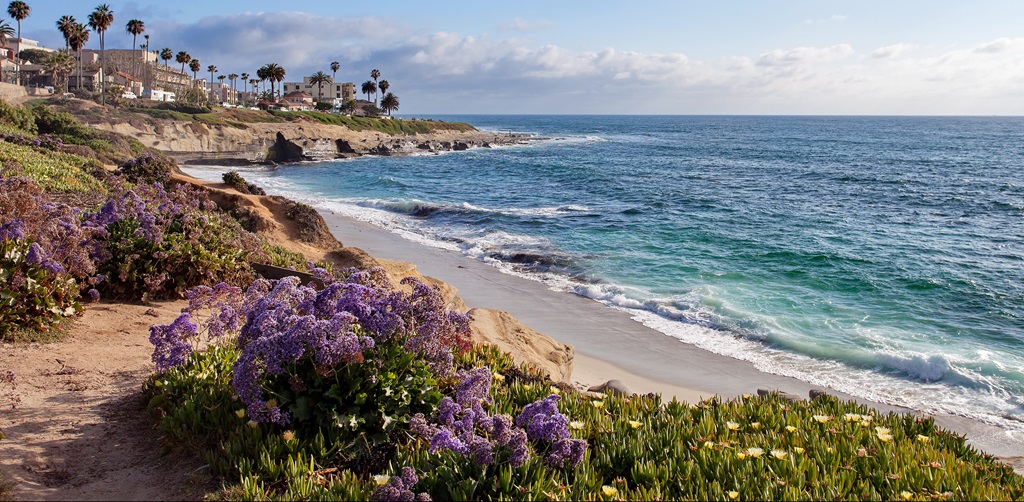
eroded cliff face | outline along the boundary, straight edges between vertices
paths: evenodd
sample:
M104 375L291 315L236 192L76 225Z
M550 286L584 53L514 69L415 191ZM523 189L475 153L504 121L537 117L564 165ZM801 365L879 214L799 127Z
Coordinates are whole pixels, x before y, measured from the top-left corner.
M145 145L166 153L182 163L220 163L225 164L274 163L326 160L364 155L403 155L435 152L520 143L529 139L524 135L491 133L476 131L459 132L454 130L422 134L389 135L378 131L354 131L343 126L308 123L256 123L237 126L189 122L166 121L156 124L132 121L119 123L102 122L89 124L94 128L115 132L135 138Z

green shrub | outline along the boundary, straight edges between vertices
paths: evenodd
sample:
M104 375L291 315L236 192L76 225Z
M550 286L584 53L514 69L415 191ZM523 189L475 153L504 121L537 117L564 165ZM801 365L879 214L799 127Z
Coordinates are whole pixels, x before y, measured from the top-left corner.
M266 195L265 191L261 188L253 183L249 183L239 174L235 171L230 171L223 174L222 178L223 182L243 194Z
M88 133L88 128L79 123L72 115L66 112L57 111L48 106L38 106L34 108L34 122L40 134L51 134L63 136L85 137Z
M18 130L29 134L33 134L37 132L33 112L21 106L14 106L0 98L0 122L8 125Z
M0 339L5 338L8 332L17 328L24 327L46 330L59 325L64 318L79 314L83 310L78 302L79 287L75 279L64 272L63 268L43 256L45 252L39 245L20 239L0 239Z
M146 153L136 158L121 163L118 167L120 173L133 183L166 183L169 179L175 165L173 161L164 157L155 155Z

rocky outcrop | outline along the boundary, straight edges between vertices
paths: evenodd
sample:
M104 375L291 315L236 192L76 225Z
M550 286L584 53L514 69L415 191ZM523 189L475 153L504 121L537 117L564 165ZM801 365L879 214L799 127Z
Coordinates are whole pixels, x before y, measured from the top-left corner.
M555 382L570 382L575 352L572 346L557 341L522 324L510 314L503 311L479 308L474 308L467 313L473 318L471 326L474 343L488 343L497 347L501 350L511 354L516 362L531 364L550 376Z
M368 155L392 156L466 150L470 148L523 143L530 139L526 135L475 131L440 130L432 133L391 135L377 131L355 131L342 126L304 122L282 123L214 124L202 122L165 121L151 123L133 120L126 122L90 122L90 127L127 135L136 139L146 146L154 148L171 156L183 164L195 163L229 165L244 165L256 163L284 163L327 160Z

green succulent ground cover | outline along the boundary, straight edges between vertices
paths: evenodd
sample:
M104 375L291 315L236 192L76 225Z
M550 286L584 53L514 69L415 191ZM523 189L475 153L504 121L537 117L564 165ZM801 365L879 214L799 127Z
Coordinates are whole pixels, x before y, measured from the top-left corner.
M93 193L106 191L100 182L86 171L83 167L89 164L89 159L69 153L51 152L45 152L33 147L4 142L0 142L0 165L16 164L25 175L31 177L47 191Z
M586 395L553 385L492 347L476 347L459 360L461 367L486 365L494 370L489 412L515 415L526 405L556 392L562 396L558 409L570 418L571 437L585 439L589 445L583 464L571 469L550 468L537 456L518 468L501 462L482 468L450 452L429 453L429 443L398 430L389 437L388 448L373 448L373 440L355 435L342 445L325 441L331 432L303 433L248 421L231 387L231 368L237 353L224 347L193 355L189 363L152 378L147 385L151 408L159 415L168 446L194 448L204 454L214 475L222 477L225 487L215 496L238 499L368 499L380 483L411 465L420 478L413 491L429 493L435 500L536 499L577 500L895 500L1014 500L1024 497L1024 481L1008 467L966 445L964 438L936 427L933 421L908 415L882 414L862 405L830 398L792 403L777 395L708 400L693 404L662 400L659 396ZM442 382L439 389L449 394L453 390Z

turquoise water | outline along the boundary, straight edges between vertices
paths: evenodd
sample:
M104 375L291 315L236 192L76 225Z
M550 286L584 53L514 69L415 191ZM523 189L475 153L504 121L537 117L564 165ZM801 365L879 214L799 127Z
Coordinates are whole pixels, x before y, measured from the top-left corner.
M525 116L433 117L466 121L486 130L526 132L554 139L518 146L402 158L370 158L242 170L244 176L269 190L390 229L420 242L455 249L514 273L630 311L639 322L711 351L754 362L762 370L793 376L868 398L930 411L958 414L1021 431L1024 425L1024 276L1024 118ZM198 177L219 178L222 168L189 168Z

